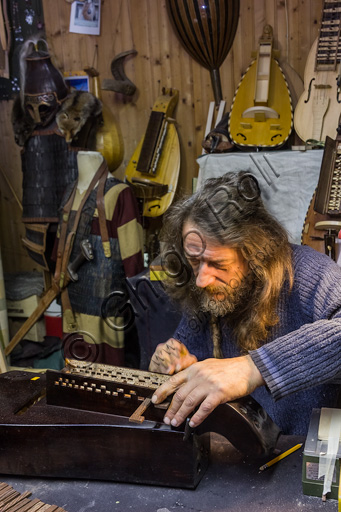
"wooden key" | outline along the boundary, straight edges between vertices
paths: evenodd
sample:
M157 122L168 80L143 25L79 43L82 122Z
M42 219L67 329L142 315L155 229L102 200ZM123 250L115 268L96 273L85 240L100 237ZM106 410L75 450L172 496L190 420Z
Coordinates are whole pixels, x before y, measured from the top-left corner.
M16 512L29 512L35 507L33 506L40 503L40 500L38 499L32 499L34 500L29 500L29 503L24 505L16 510L18 511Z
M1 500L3 496L7 495L12 492L14 492L14 489L11 487L9 486L0 490L0 498Z
M146 397L144 400L131 416L130 415L129 421L131 422L138 423L142 423L145 419L144 415L143 414L149 406L151 402L151 398Z
M47 512L47 509L48 511L51 507L52 506L48 504L44 504L43 507L42 506L39 510L39 512Z
M8 512L16 512L20 510L23 506L27 506L26 505L31 503L31 500L27 499L23 499L25 500L22 500L15 505L11 506L8 510Z
M31 508L30 508L28 512L39 512L43 509L42 508L45 504L43 502L39 501L38 503Z
M16 491L12 491L14 492L10 492L8 495L2 496L0 498L0 507L1 512L3 511L3 507L9 503L9 502L11 503L18 500L17 499L19 496L20 498L20 493Z
M46 511L47 512L55 512L57 511L59 507L55 505L51 505Z
M5 506L1 508L1 512L6 512L13 506L22 500L26 499L27 498L33 494L29 491L27 491L25 492L13 500Z
M165 401L159 404L154 404L154 407L157 409L161 409L165 410L169 408L171 402L169 401Z
M0 503L1 505L7 503L9 499L11 499L10 500L15 498L21 493L19 493L13 489L10 489L3 493L0 497Z

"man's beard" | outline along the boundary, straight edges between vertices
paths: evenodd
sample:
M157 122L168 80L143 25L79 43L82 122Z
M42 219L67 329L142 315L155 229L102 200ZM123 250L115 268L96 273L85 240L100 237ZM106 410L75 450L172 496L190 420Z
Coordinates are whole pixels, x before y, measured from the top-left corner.
M253 281L251 276L245 276L234 288L226 284L222 284L218 286L208 286L205 288L194 287L193 294L202 312L208 312L217 317L221 317L233 313L237 313L246 306L245 302L252 294L252 283Z

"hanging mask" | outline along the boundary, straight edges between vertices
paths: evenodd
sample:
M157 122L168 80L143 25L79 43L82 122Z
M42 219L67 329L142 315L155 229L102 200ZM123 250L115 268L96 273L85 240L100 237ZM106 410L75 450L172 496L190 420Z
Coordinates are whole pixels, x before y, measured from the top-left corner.
M57 96L55 92L51 92L47 93L43 93L35 95L31 95L25 94L24 101L24 106L26 110L37 124L44 126L48 125L54 118L59 108L60 104Z

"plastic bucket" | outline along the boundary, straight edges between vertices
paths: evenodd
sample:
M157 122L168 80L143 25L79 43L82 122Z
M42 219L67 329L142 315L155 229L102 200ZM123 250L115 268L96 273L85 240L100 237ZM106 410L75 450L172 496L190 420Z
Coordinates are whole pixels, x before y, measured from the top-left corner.
M62 313L61 306L57 304L56 300L54 300L44 314L46 331L46 336L63 338L62 319Z

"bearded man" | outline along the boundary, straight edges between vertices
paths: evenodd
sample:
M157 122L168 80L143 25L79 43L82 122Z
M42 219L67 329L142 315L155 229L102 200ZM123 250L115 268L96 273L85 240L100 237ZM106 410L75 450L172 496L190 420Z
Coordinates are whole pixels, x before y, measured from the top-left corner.
M191 428L199 425L217 405L251 394L264 408L285 434L306 435L312 408L336 407L339 387L335 380L339 372L339 360L341 353L341 269L328 257L306 246L290 245L285 229L264 209L256 179L249 172L227 173L221 178L207 180L204 185L196 194L175 204L165 217L161 244L164 269L169 277L167 282L170 295L183 306L184 314L173 338L158 346L150 362L150 370L174 375L154 393L153 402L158 404L171 394L175 393L164 419L166 424L179 425L194 411L190 421Z

